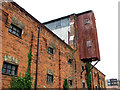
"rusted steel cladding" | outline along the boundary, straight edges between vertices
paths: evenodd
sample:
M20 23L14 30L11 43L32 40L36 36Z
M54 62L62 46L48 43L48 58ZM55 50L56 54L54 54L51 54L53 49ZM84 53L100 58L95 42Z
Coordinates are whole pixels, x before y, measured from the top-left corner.
M99 46L98 43L97 32L96 27L94 13L92 12L88 12L90 13L87 13L80 15L77 16L77 20L78 36L78 42L80 54L80 59L84 61L85 62L95 61L100 60Z

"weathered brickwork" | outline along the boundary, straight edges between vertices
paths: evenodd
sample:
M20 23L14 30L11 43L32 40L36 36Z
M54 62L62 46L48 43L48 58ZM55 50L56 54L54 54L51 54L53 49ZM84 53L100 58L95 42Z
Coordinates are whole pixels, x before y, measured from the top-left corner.
M105 88L105 77L103 73L98 70L98 69L94 67L91 72L92 78L92 85L95 89L96 87L99 88Z
M31 46L32 44L32 53L33 57L32 58L31 71L31 75L33 78L33 88L34 86L35 77L36 71L36 66L37 52L38 28L40 25L40 35L39 52L38 71L38 88L62 88L65 77L69 80L72 80L72 86L69 87L72 88L82 88L82 82L85 82L85 86L87 89L87 86L85 76L86 71L82 74L82 78L80 77L82 71L81 66L82 64L85 68L85 63L80 60L79 54L79 50L77 49L78 43L77 39L76 37L75 40L75 44L71 44L76 48L73 49L68 45L64 42L47 28L33 17L22 8L18 5L15 3L10 3L12 2L7 3L3 2L2 4L2 8L0 8L2 12L2 14L0 17L3 17L2 24L2 37L2 48L2 64L5 62L5 56L10 56L18 60L18 64L17 75L18 77L21 72L21 76L22 75L26 72L28 64L28 54ZM93 68L91 74L92 72L93 77L92 78L94 85L93 87L98 86L98 82L97 81L99 81L100 85L100 87L106 87L104 86L105 76L100 71L95 68ZM9 30L11 23L21 28L22 29L22 33L21 38L16 36L13 34L9 32ZM10 87L11 76L9 75L2 74L2 88L8 88L9 85ZM53 76L53 81L52 83L48 82L47 81L47 74L52 74ZM98 77L94 78L94 72L98 73L101 78L100 80L96 80L98 79ZM51 47L54 49L52 54L49 53L48 50L49 47ZM69 27L73 29L71 35L73 35L77 32L74 31L76 27ZM71 22L74 22L74 16L71 16ZM3 66L4 65L1 65L0 70L2 70ZM69 59L71 60L71 63L68 63ZM6 16L3 15L5 13ZM77 37L77 33L76 36Z

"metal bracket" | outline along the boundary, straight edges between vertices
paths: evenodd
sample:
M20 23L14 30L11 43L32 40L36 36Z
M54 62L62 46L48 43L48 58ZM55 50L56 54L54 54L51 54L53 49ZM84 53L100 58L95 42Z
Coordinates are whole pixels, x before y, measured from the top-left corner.
M93 65L92 66L90 69L85 75L86 76L93 68L99 61L98 61ZM80 76L82 79L82 74L86 69L87 68L88 68L90 64L91 66L91 61L88 66L81 72L81 76Z
M92 66L90 69L85 75L86 76L93 68L99 61L98 61L93 65Z
M87 68L88 68L88 67L91 63L91 61L87 67L84 67L86 68L81 72L81 76L80 76L82 79L82 74L86 69Z

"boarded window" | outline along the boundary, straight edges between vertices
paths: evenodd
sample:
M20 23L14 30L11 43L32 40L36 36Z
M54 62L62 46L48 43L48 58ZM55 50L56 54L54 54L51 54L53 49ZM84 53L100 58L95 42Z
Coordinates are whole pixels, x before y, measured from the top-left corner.
M86 44L87 42L87 48L92 47L92 41L91 40L87 40Z

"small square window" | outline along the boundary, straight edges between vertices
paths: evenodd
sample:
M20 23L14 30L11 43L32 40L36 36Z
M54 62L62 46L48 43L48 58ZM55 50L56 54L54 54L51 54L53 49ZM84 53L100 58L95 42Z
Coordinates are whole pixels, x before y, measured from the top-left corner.
M68 64L72 64L72 59L69 59L68 62Z
M94 73L95 78L96 77L96 73Z
M72 86L72 80L69 80L69 85Z
M23 29L21 29L16 26L12 24L11 24L8 31L9 32L20 38L21 38L22 30Z
M53 75L47 74L47 82L51 82L52 84L53 80Z
M89 24L89 19L85 19L85 25L88 24Z
M47 51L48 53L53 55L53 48L49 47Z
M18 66L16 65L11 64L6 62L3 63L2 73L4 74L13 75L17 75L17 70Z

